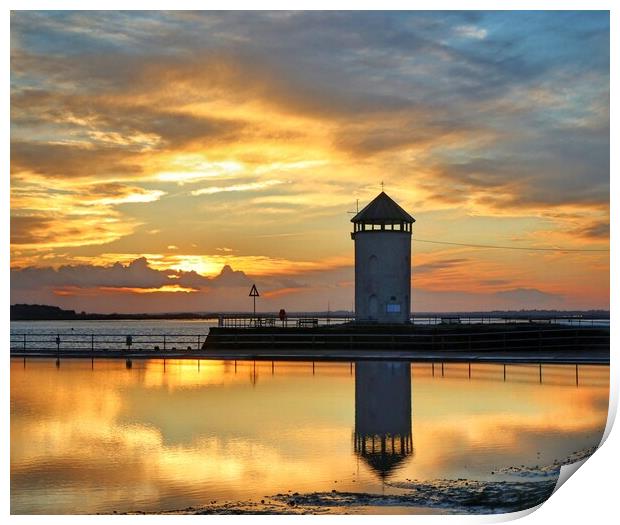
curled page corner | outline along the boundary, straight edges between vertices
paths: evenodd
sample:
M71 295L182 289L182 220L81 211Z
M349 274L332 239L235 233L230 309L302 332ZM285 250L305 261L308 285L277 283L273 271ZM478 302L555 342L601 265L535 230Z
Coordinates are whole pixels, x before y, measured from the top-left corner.
M484 516L481 521L488 523L499 523L511 521L519 519L533 513L543 505L548 499L539 504L529 508L514 512ZM588 460L590 456L572 463L566 464L561 466L558 478L553 491L549 496L550 497Z
M618 375L613 372L614 368L610 368L610 380L608 414L608 416L604 432L601 440L599 444L599 448L607 439L615 422L618 406L618 395L617 388L613 385L617 385L617 377L613 377Z
M583 465L587 461L590 456L570 464L566 464L561 466L559 475L554 489L553 494Z
M616 374L611 367L610 386L609 393L608 416L603 435L596 449L591 455L573 463L562 465L560 469L560 473L554 489L553 494L589 459L592 455L596 454L607 439L615 422L618 406L618 391L614 386L617 382L612 380Z
M615 421L618 404L618 393L612 385L615 384L610 381L610 386L608 412L608 416L604 432L600 442L597 448L591 455L573 463L562 465L560 469L560 473L556 485L552 494L556 492L591 456L597 452L607 439Z

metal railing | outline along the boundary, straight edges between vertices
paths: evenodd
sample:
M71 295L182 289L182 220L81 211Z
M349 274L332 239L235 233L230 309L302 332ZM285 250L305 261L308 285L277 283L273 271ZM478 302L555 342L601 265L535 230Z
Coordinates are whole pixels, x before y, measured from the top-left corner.
M330 316L313 316L308 314L287 316L283 318L272 314L261 314L257 315L249 314L231 314L229 315L220 315L218 318L218 327L233 328L279 327L293 327L310 326L314 327L345 323L353 321L354 317Z
M610 327L609 319L589 319L577 317L536 317L514 316L510 317L496 316L465 316L449 314L432 316L426 315L419 316L413 315L410 319L411 324L426 326L454 324L494 324L498 325L507 324L542 324L581 327ZM346 323L357 321L354 316L334 316L314 315L310 313L289 315L283 321L276 314L223 314L218 317L218 326L229 328L252 328L266 326L321 326ZM379 323L375 320L358 320L359 324L375 325Z
M426 316L414 316L411 317L411 323L417 325L463 324L540 324L563 325L581 327L579 326L609 327L610 323L609 319L591 319L576 317L527 317L515 316L511 317L495 316L470 316L448 315Z
M31 352L104 352L108 351L123 352L152 351L156 352L167 351L193 351L200 350L206 338L205 335L171 334L100 334L71 332L67 333L11 333L10 338L10 353Z

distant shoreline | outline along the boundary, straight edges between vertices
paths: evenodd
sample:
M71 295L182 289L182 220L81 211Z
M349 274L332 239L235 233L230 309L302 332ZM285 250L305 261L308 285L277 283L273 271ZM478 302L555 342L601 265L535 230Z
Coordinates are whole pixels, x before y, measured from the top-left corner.
M224 315L249 315L249 312L179 312L157 313L97 313L77 312L73 310L65 310L55 306L30 304L15 304L10 306L10 321L44 321L139 320L215 320ZM473 317L504 317L529 319L550 318L567 318L602 319L607 320L611 317L609 310L491 310L481 311L412 312L415 317L435 317L450 316ZM289 312L289 316L300 316L325 318L332 317L336 318L353 317L354 312L343 310L335 311L299 312ZM279 312L258 312L258 316L276 316Z

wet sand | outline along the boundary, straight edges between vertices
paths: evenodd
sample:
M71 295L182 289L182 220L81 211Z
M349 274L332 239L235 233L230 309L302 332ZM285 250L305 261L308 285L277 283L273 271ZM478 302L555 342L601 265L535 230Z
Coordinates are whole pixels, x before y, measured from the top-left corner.
M547 500L555 489L561 466L583 460L593 454L597 447L577 451L562 460L555 460L551 465L517 466L500 470L493 474L508 476L512 480L492 481L480 481L463 479L426 481L406 480L385 484L392 489L402 489L402 494L373 494L336 491L300 494L296 492L279 493L255 502L211 502L203 506L162 512L157 514L292 514L296 515L311 514L369 514L376 515L399 514L500 514L520 511L537 506ZM146 514L143 512L134 512L129 514Z
M333 491L302 494L294 493L279 494L267 497L259 502L213 502L200 507L190 507L183 509L160 512L160 514L226 515L231 514L495 514L513 512L533 507L543 503L553 492L557 478L540 481L506 482L482 482L463 480L437 480L421 483L399 483L390 486L404 489L403 494L380 495L376 494ZM129 514L146 514L143 512L134 512Z

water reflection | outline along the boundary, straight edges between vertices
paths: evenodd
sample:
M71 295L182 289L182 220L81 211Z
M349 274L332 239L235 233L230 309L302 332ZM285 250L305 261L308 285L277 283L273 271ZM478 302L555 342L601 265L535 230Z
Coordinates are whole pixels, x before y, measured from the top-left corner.
M63 360L58 370L51 360L11 360L11 511L15 513L100 512L175 509L212 501L248 501L283 492L389 492L394 489L381 481L456 479L498 480L497 470L517 466L549 465L575 451L597 444L606 425L609 367L589 366L543 365L541 382L539 365L521 365L446 363L441 375L441 363L432 363L318 362L134 360L129 370L124 360ZM413 418L415 422L415 453L413 447Z
M365 461L373 471L384 480L391 476L400 464L413 452L411 398L411 367L409 362L357 362L355 369L355 415L354 452Z

